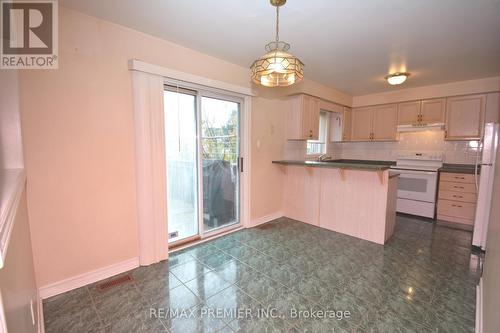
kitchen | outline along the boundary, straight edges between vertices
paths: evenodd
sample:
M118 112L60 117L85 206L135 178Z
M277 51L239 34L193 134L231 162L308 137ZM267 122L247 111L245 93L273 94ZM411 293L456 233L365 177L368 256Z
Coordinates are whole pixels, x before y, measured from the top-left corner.
M406 0L333 1L323 0L193 1L5 0L0 7L2 37L0 58L20 61L0 61L0 332L352 332L500 332L500 205L500 151L497 147L500 118L500 0ZM23 68L25 57L50 58L51 62Z
M487 180L491 172L492 156L496 156L496 148L498 144L498 125L499 93L488 93L460 96L454 96L350 108L305 95L291 97L291 109L287 115L287 142L285 150L286 161L273 161L282 164L300 164L296 161L318 159L318 162L304 162L307 167L330 163L331 168L340 166L341 170L366 166L389 166L394 175L398 174L397 212L423 217L457 228L474 231L473 245L484 250L486 239L484 232L489 216L482 216L489 208L492 193ZM297 194L288 188L285 200L285 212L286 216L310 223L308 219L300 218L286 209L298 206L286 202ZM486 166L483 170L483 184L480 192L481 165ZM310 145L321 146L320 150L309 152ZM481 206L476 212L478 199Z

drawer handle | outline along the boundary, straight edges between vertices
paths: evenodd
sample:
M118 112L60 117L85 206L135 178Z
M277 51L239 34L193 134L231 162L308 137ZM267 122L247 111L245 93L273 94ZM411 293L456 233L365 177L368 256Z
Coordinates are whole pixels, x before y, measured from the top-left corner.
M466 178L464 177L458 177L456 176L453 178L458 179L464 180Z
M452 207L456 207L461 208L463 207L460 205L452 204Z
M454 198L463 198L463 196L457 195L453 195Z
M464 187L462 186L452 186L455 187L453 188L464 189Z

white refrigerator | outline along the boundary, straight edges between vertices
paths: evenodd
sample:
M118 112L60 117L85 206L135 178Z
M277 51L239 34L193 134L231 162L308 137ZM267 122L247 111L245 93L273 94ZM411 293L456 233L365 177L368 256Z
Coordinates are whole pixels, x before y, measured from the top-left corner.
M472 245L479 247L485 250L488 225L490 214L492 197L496 155L499 142L499 123L488 123L485 125L484 136L482 143L482 157L480 162L478 161L477 165L480 166L480 176L476 171L476 179L479 177L479 182L475 181L478 186L478 197L475 218Z

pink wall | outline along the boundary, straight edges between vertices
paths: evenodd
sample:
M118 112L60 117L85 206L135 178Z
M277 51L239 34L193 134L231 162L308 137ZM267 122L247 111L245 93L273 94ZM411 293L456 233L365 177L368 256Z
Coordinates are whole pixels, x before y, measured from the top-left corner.
M159 65L235 84L249 86L249 70L144 34L60 7L60 55L60 68L56 70L25 71L20 75L22 121L28 182L28 203L38 284L42 287L52 283L138 256L138 240L136 214L133 127L131 77L127 65L128 59L135 58Z
M0 168L5 169L12 169L23 168L23 155L20 125L19 102L19 88L18 71L2 69L0 73Z
M271 164L272 160L281 159L284 151L285 137L285 114L288 103L282 100L274 99L259 98L253 98L252 112L251 173L252 184L251 187L251 220L254 223L263 217L278 213L282 211L283 189L283 183L284 179L283 174L278 166Z

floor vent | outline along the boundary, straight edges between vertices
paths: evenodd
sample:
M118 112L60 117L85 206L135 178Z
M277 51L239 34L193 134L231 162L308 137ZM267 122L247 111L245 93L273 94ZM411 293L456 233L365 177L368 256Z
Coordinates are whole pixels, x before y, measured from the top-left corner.
M103 291L105 291L116 286L118 286L133 281L133 279L131 275L127 274L123 276L121 276L116 278L102 283L98 285L98 290Z

